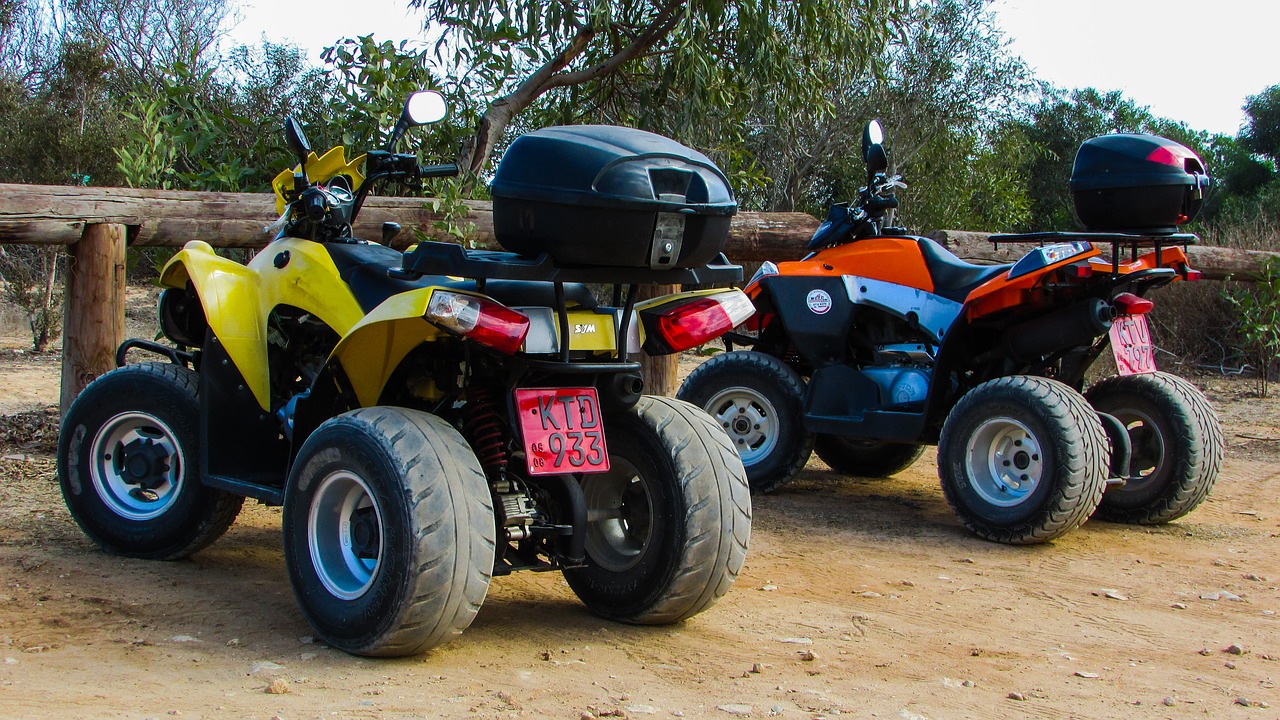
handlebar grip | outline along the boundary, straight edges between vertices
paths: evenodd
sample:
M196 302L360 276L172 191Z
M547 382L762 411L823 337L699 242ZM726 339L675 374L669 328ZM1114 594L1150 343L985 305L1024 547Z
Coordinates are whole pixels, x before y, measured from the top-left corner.
M459 169L456 163L448 163L446 164L419 166L418 171L420 177L428 178L437 177L453 177L459 175Z

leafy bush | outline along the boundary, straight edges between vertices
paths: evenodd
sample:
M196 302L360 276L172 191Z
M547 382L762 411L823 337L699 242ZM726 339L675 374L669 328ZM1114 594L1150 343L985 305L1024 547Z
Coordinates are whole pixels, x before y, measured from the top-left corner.
M1266 262L1255 283L1247 284L1228 290L1226 296L1238 314L1238 325L1244 348L1258 368L1259 393L1262 398L1267 396L1269 375L1272 367L1280 358L1280 262L1273 258Z

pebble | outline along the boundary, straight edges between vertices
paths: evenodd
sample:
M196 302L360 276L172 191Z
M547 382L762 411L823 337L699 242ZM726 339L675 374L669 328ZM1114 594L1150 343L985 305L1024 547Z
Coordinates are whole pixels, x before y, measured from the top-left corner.
M235 647L240 646L241 642L239 638L232 638L226 642L226 647Z
M774 585L765 585L759 588L760 591L774 591L778 590L778 586Z
M819 657L814 651L809 650L799 652L800 659L801 661L810 662L815 661Z
M657 714L660 709L648 705L638 704L628 706L625 708L627 712L638 714Z
M971 680L965 680L960 684L964 687L969 688L975 687L975 683Z
M968 564L973 564L976 562L972 558L966 557L958 560L957 562Z
M906 587L915 587L915 583L910 580L902 580L900 584Z
M259 674L265 672L274 672L286 669L282 665L269 661L261 661L254 663L251 670L252 674Z
M753 664L750 673L759 674L763 672L765 666L761 663L757 662Z
M718 710L734 715L742 716L751 715L753 711L753 706L746 704L726 704L717 706Z
M1252 701L1245 697L1237 697L1234 702L1238 705L1249 707L1269 708L1269 704L1262 701Z
M1179 602L1171 604L1171 608L1181 610L1187 609L1187 605Z
M773 705L770 710L770 715L775 716L783 714L786 710L780 705Z
M5 657L3 663L6 665L15 665L19 663L17 659L13 657Z
M1226 661L1223 666L1228 669L1232 670L1236 669L1236 664L1230 661Z
M860 597L872 599L873 598L879 598L883 596L881 594L873 591L867 591L859 593Z
M596 716L592 713L588 711L584 711L580 713L579 720L596 720Z
M1007 698L1018 701L1024 701L1026 698L1022 693L1018 692L1011 692L1007 694Z
M198 643L202 641L195 637L188 635L177 635L171 638L171 640L176 643Z
M1223 649L1223 652L1229 654L1239 656L1245 654L1245 650L1243 646L1237 643L1234 643Z
M1248 573L1242 576L1246 580L1257 582L1265 582L1266 578L1257 575L1252 573Z
M1173 707L1176 703L1175 699L1171 696L1166 696L1162 701L1162 705L1169 707Z
M1242 602L1243 598L1240 596L1235 594L1228 591L1221 591L1220 594L1221 599L1234 602Z
M285 680L279 679L274 679L263 691L268 694L279 695L287 694L290 690L289 685Z
M303 636L298 639L301 644L313 644L315 641L315 637L307 635L309 636Z
M1077 677L1088 679L1095 679L1100 677L1097 673L1080 671L1077 671L1073 674Z
M1127 601L1129 598L1116 590L1104 590L1104 596L1110 599L1122 601Z
M792 644L810 645L813 643L812 639L804 637L785 637L783 638L779 638L779 642L783 643Z

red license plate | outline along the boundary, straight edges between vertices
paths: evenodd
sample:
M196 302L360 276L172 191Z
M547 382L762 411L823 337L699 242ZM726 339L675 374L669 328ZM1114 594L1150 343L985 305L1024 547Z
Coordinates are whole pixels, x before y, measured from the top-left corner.
M529 475L606 472L610 466L596 388L583 388L558 388L518 389L514 392L528 468Z
M1119 375L1147 374L1156 372L1154 349L1145 315L1123 315L1116 318L1110 329L1110 340Z

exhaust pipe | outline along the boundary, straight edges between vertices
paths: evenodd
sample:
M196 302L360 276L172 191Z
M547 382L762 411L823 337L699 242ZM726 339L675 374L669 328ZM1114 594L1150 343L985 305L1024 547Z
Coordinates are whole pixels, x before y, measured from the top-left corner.
M1092 343L1099 336L1109 331L1117 312L1113 306L1102 299L1093 298L1015 325L1006 334L1005 346L1009 354L1016 359L1025 362L1035 360L1062 349Z

